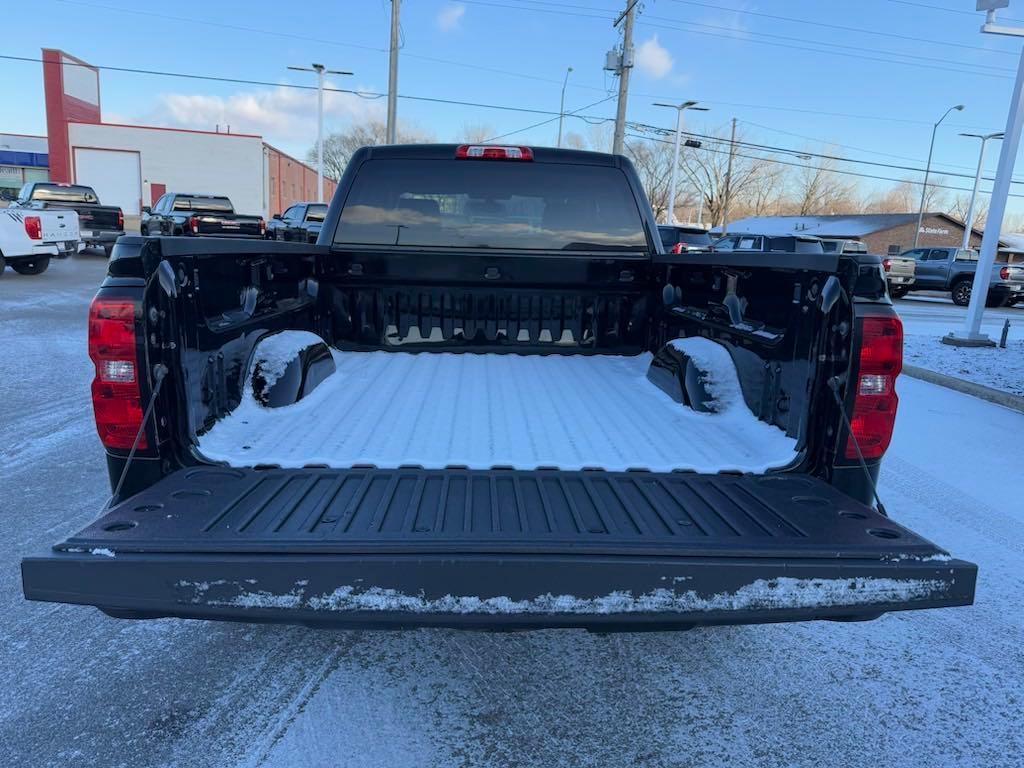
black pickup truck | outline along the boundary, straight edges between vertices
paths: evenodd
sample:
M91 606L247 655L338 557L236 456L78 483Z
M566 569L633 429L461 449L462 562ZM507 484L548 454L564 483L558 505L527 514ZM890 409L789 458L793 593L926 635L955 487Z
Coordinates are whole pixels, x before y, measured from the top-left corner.
M101 205L95 191L89 186L52 182L31 182L25 184L19 192L14 206L26 208L67 209L76 211L79 219L80 240L88 247L102 247L109 258L117 239L124 234L124 216L121 207Z
M96 371L92 391L97 427L106 451L113 496L96 521L45 554L22 560L23 589L28 599L91 605L120 618L181 617L359 627L445 626L498 629L560 627L615 630L816 619L863 620L891 611L966 605L973 601L977 566L955 558L887 516L873 488L895 421L903 336L876 256L753 252L665 253L636 172L623 156L529 147L424 145L365 148L353 154L316 243L133 237L120 240L89 315L89 349Z
M275 214L267 224L266 235L267 239L289 241L313 243L317 241L327 213L328 206L324 203L308 202L300 202L292 205L281 214Z
M251 216L236 214L230 199L224 196L195 194L167 193L160 197L152 207L144 206L140 227L142 235L225 237L236 238L264 238L266 231L266 223L262 216Z

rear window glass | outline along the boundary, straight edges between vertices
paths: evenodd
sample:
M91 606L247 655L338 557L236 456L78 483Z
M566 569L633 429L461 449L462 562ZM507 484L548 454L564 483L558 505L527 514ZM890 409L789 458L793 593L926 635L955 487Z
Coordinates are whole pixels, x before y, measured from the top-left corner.
M689 231L676 229L669 227L659 229L663 246L668 247L674 246L678 243L683 243L689 246L701 247L703 248L711 245L711 237L707 232L701 231Z
M71 185L66 186L60 185L48 185L44 186L36 186L31 193L31 199L41 201L64 202L72 203L79 202L94 204L98 202L97 196L91 188L83 186Z
M640 213L624 173L613 167L506 161L377 159L366 162L357 174L344 206L333 242L340 244L486 249L563 250L645 250L647 245Z
M176 197L174 203L173 210L178 211L198 211L228 213L232 212L232 205L228 198L215 197Z
M312 222L323 222L325 219L327 211L327 205L309 205L307 209L306 220Z

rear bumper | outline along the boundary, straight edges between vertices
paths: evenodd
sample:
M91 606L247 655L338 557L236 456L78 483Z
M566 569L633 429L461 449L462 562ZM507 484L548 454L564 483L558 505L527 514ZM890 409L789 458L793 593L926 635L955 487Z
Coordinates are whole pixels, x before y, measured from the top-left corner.
M798 561L779 559L719 557L630 557L562 556L241 555L139 554L96 551L26 559L21 566L27 599L99 606L113 615L135 618L171 617L373 628L433 626L491 629L564 628L619 629L831 619L869 619L890 611L969 605L973 601L976 566L959 560L884 561L823 559Z
M80 237L82 241L88 245L113 245L119 237L123 236L126 232L115 230L82 230Z

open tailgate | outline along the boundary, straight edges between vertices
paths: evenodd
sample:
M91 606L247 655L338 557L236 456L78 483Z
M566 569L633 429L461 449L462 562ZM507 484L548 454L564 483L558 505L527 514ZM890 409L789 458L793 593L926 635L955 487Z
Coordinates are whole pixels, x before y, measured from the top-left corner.
M601 629L798 620L872 618L887 611L965 605L973 602L977 566L951 558L935 545L816 479L800 475L761 476L492 470L344 469L247 470L210 467L178 471L116 507L45 556L26 558L21 565L27 599L94 605L114 615L295 622L343 626L582 627Z

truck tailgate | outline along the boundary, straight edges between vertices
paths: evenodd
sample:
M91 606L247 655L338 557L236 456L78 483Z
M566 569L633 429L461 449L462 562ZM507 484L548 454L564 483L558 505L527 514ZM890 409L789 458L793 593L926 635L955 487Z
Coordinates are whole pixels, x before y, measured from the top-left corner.
M28 599L95 605L114 615L137 617L170 616L351 626L569 627L623 628L835 618L871 618L887 611L971 604L977 569L818 480L801 475L720 475L490 470L352 469L237 469L210 467L179 471L117 506L47 555L22 561L24 592Z
M195 218L198 222L198 232L192 233L204 236L245 237L258 238L262 236L260 225L260 219L255 217L238 217L218 213L209 215L197 214Z

